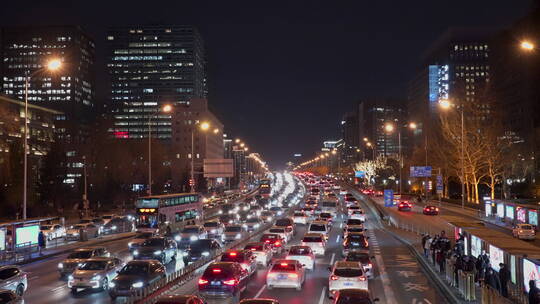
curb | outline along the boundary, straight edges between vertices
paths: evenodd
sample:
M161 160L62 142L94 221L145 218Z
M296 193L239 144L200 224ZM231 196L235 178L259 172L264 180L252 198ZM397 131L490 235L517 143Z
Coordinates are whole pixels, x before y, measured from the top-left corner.
M135 234L131 234L125 236L103 240L90 244L80 244L80 246L75 246L68 249L66 249L60 250L54 253L42 255L35 258L30 259L15 263L11 264L13 265L17 265L21 266L29 264L35 262L43 260L63 254L67 253L75 249L77 249L89 246L89 247L98 245L110 242L121 240L133 237L134 235Z

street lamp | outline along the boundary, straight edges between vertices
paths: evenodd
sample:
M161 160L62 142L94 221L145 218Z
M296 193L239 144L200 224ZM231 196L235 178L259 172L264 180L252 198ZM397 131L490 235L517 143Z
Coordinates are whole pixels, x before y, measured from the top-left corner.
M533 51L535 48L535 46L531 41L525 40L521 41L520 44L521 49L522 49L526 51Z
M152 195L152 170L151 165L152 157L151 140L152 130L151 125L151 121L152 117L156 115L159 111L160 112L168 113L172 111L172 106L168 104L166 105L165 105L161 108L156 109L152 114L149 114L148 119L148 195Z
M372 149L373 159L374 161L376 157L375 148L371 142L366 142L366 146Z
M24 151L23 164L24 169L23 176L23 220L27 220L27 182L28 178L27 173L28 163L27 154L29 153L28 140L28 95L29 83L30 79L38 73L47 70L54 72L58 70L62 67L62 63L61 59L57 58L52 58L47 62L45 66L36 70L31 73L27 70L25 80L25 97L24 101L25 105L24 119L25 117L24 128L24 138L23 142L24 146L23 151Z
M464 208L465 202L465 174L464 153L464 109L463 104L460 108L461 120L461 162L462 194L462 208ZM452 104L449 100L445 99L439 101L439 105L442 109L447 110L452 106Z
M403 163L402 156L401 137L401 128L398 128L398 138L399 168L399 193L402 194L402 171ZM391 133L393 132L395 128L393 124L391 123L386 123L384 127L386 132Z
M195 183L194 174L195 176L194 167L194 158L195 154L194 149L194 134L196 129L192 127L191 134L191 163L190 168L190 189L191 193L195 193ZM204 131L202 132L207 131L210 127L210 123L208 122L199 122L199 130ZM242 146L244 145L242 142ZM239 141L239 139L236 140Z

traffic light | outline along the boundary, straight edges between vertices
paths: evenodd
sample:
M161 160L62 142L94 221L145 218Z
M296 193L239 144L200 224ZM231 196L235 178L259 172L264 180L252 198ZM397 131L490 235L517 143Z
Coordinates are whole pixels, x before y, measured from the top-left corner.
M195 183L194 179L190 179L189 182L189 184L191 187L195 185Z

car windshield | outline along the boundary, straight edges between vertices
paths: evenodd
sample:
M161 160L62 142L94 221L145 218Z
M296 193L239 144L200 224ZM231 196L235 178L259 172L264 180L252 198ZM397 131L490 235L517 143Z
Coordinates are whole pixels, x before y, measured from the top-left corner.
M279 226L288 226L292 224L291 221L292 220L286 219L278 219L277 221L276 219L276 224L274 225Z
M372 304L372 301L368 298L363 296L357 295L340 295L336 303L337 304Z
M347 228L347 232L363 232L363 228L359 227L349 227L351 228Z
M295 211L294 216L303 217L304 215L304 213L300 212L296 212Z
M151 233L138 233L135 237L135 238L140 239L147 239L152 237L154 235Z
M534 228L530 225L521 225L521 227L519 228L527 230L531 230Z
M326 230L326 229L325 225L317 224L311 224L309 230L312 231L320 231L325 232Z
M230 270L226 267L218 267L212 265L208 266L204 272L203 277L208 279L209 278L214 279L212 280L219 279L228 279L233 276L232 275L232 271Z
M263 245L247 245L243 248L247 250L258 251L263 251Z
M291 247L290 252L289 250L289 255L308 255L312 252L311 251L309 247Z
M277 239L278 237L277 235L273 234L266 234L261 237L261 239L266 240L264 239L274 240L272 239Z
M352 251L354 252L349 253L346 258L346 261L351 261L360 262L364 264L365 264L369 263L370 259L368 254L366 253L362 253L356 252Z
M244 261L244 255L241 253L235 252L231 252L233 253L224 253L221 258L221 261L226 262L236 262L240 263Z
M89 223L92 221L89 219L82 219L84 220L80 220L80 223L84 224L85 223Z
M206 222L205 224L204 222L204 227L218 227L219 225L219 223L217 222Z
M45 226L40 226L40 230L49 230L53 227L50 225L43 225Z
M80 266L79 267L80 270L103 270L105 269L108 262L106 261L90 261L85 263L84 263Z
M209 249L211 244L211 240L199 240L194 242L190 245L190 249L193 251L202 251L207 250Z
M261 215L266 216L271 216L274 214L272 212L268 211L263 211L261 214Z
M251 218L246 221L248 223L257 223L260 221L256 218Z
M148 272L148 265L146 264L132 263L134 264L129 264L123 267L119 274L126 275L146 275Z
M323 202L322 205L324 207L330 207L334 208L338 205L334 202Z
M111 215L106 215L102 216L102 219L111 219L114 217Z
M163 246L164 242L164 240L160 238L152 238L143 242L142 246L152 247L156 247Z
M92 255L92 251L88 250L89 251L77 251L70 254L69 254L67 258L70 259L87 259L91 257Z
M281 228L273 228L269 230L269 232L274 233L285 233L285 230Z
M198 227L186 227L188 228L184 228L181 232L182 233L198 233L199 231Z
M355 277L362 276L363 274L363 272L361 268L336 268L334 272L334 275L342 277Z
M226 226L225 232L241 232L241 230L242 230L240 226L228 226L227 228Z
M322 237L318 236L305 236L302 241L305 242L322 242Z
M86 227L86 225L77 225L73 226L73 229L85 229Z
M277 262L279 263L274 264L271 270L271 271L278 272L284 272L282 271L288 272L292 272L296 271L295 265L292 263L281 263Z
M332 215L328 213L322 213L321 212L320 217L323 218L327 219L332 218Z
M361 225L364 223L361 220L357 219L349 219L346 224L349 225Z

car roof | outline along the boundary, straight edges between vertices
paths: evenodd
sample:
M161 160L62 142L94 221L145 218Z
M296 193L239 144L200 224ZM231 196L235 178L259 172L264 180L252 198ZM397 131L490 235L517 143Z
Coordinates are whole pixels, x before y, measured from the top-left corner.
M88 261L111 261L117 259L114 257L94 257L87 260Z
M181 304L190 299L194 296L192 295L166 295L168 296L161 297L157 300L156 304L163 303L177 303Z
M307 233L303 236L306 237L319 237L323 238L324 237L322 233Z
M0 266L0 270L6 269L9 268L18 268L16 269L23 270L17 265L3 265L5 266Z
M357 299L362 298L362 299L369 298L370 296L368 291L364 289L342 289L338 291L338 295L341 296L351 296L354 298L352 299L357 298Z
M295 249L310 249L312 248L308 246L294 245L296 246L292 246L288 249L290 250Z
M138 265L147 264L162 264L159 261L155 260L133 260L131 261L130 261L126 264L140 264Z
M316 220L311 223L312 224L326 225L327 223L326 221Z
M185 225L184 228L200 228L200 226L198 225Z
M361 232L351 232L346 235L351 236L360 236L365 237L365 235Z
M255 304L276 304L278 303L277 300L273 299L263 298L258 298L256 299L245 299L240 301L240 304L252 303Z
M279 260L275 260L274 263L275 264L285 263L290 264L296 264L298 261L297 260L289 259L290 260L286 259L277 259Z
M87 247L83 248L79 248L72 250L75 252L88 251L98 249L105 249L105 247Z
M336 261L335 263L335 267L338 268L362 268L360 264L358 262L344 261Z

